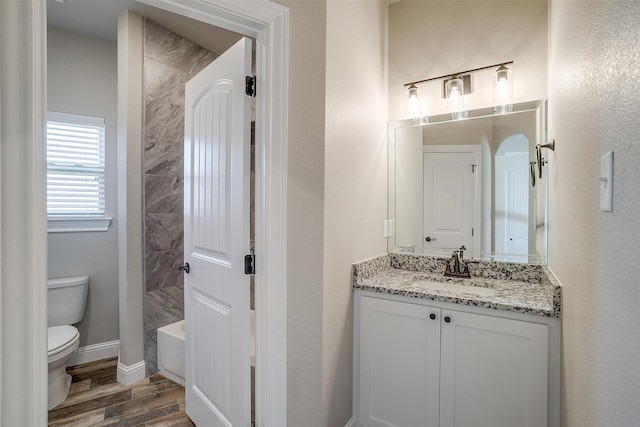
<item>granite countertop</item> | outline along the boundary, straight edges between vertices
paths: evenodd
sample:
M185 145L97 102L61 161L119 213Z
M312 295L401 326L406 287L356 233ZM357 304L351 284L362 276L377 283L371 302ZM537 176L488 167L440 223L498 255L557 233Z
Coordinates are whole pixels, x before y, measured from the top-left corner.
M353 264L353 288L382 293L485 308L555 318L561 318L561 287L548 269L544 266L483 261L468 263L472 278L461 278L445 277L443 273L447 259L417 255L391 253ZM432 289L414 284L419 281L425 281L456 285L462 285L495 289L495 293L489 291L492 295L482 295L482 289L478 292L465 292L459 289Z

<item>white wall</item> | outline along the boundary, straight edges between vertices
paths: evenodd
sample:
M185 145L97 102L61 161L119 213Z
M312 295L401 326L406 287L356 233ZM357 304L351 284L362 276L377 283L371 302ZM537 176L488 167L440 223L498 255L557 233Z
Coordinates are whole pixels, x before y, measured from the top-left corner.
M328 1L327 6L325 163L323 327L323 394L328 426L344 426L351 416L353 323L351 276L351 266L353 262L386 252L386 241L383 237L383 221L386 216L387 158L386 130L388 101L387 50L387 34L388 8L386 2L361 0L357 1Z
M640 88L638 60L640 56L640 3L632 1L605 2L597 1L572 2L551 0L550 27L549 95L551 136L556 140L556 152L551 154L549 264L563 286L563 357L562 418L564 426L628 426L640 424L640 334L637 329L640 324L640 281L637 267L640 250L640 179L638 175L640 156L640 104L637 99ZM600 156L610 150L615 152L614 179L614 211L600 212L598 199Z
M50 278L86 275L90 277L88 304L83 321L78 325L81 346L105 342L118 339L118 283L117 212L116 133L117 54L115 43L81 36L55 29L48 29L48 110L102 117L105 117L106 159L106 214L114 219L108 232L66 233L48 233L48 274Z
M421 1L402 1L389 5L389 120L405 119L405 83L513 60L514 102L521 102L546 98L547 68L547 0L511 1L466 1L425 0ZM492 105L492 77L494 70L474 74L474 93L464 98L467 109L475 109ZM447 112L441 96L441 81L419 86L422 92L430 94L427 115L441 114Z
M288 299L287 303L288 341L288 426L344 426L352 416L352 311L351 264L358 260L385 252L386 243L382 236L382 221L386 213L386 147L384 136L386 125L386 7L380 2L299 1L277 0L289 9L289 134L288 167Z
M324 207L325 76L326 16L326 1L277 0L289 10L289 78L288 82L289 98L288 126L287 227L287 346L287 392L288 426L321 426L324 418L322 402L322 310Z

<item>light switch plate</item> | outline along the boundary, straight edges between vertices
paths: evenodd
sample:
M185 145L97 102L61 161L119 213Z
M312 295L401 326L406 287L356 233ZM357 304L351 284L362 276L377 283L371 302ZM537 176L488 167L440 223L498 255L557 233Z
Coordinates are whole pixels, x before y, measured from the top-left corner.
M599 180L600 182L600 211L609 212L613 211L613 151L609 151L601 157L601 168Z

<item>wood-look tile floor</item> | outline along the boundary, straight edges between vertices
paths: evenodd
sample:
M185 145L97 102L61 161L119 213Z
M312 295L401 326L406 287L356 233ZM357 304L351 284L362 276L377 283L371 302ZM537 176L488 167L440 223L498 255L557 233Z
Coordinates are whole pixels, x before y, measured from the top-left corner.
M49 426L169 426L174 427L195 426L185 414L185 391L183 387L157 374L129 386L123 386L117 382L117 357L67 368L67 372L73 377L69 395L65 401L48 413Z

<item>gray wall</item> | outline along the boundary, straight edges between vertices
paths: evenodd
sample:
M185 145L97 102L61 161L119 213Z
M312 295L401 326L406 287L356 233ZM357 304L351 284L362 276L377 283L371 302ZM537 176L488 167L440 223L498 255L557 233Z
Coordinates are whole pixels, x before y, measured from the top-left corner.
M149 372L156 372L156 329L184 318L183 293L183 274L177 270L183 262L183 153L184 127L184 89L187 81L215 59L216 55L150 21L145 18L144 31L144 135L144 170L145 276L146 296L145 303L146 359Z
M60 30L48 29L48 110L104 117L106 126L106 214L114 219L108 232L48 233L48 278L86 275L90 277L88 304L83 321L78 325L81 346L105 342L118 339L118 284L117 199L116 149L117 77L117 56L116 43L80 36Z
M550 201L549 266L563 285L563 346L562 423L566 426L636 426L640 424L640 371L638 361L640 350L640 311L638 307L640 292L637 264L640 251L640 179L638 175L640 155L640 115L638 65L640 54L640 3L633 1L602 2L598 1L569 2L552 0L550 8L550 48L549 77L550 134L556 141L556 151L550 154ZM600 157L610 150L614 151L613 213L599 210Z

